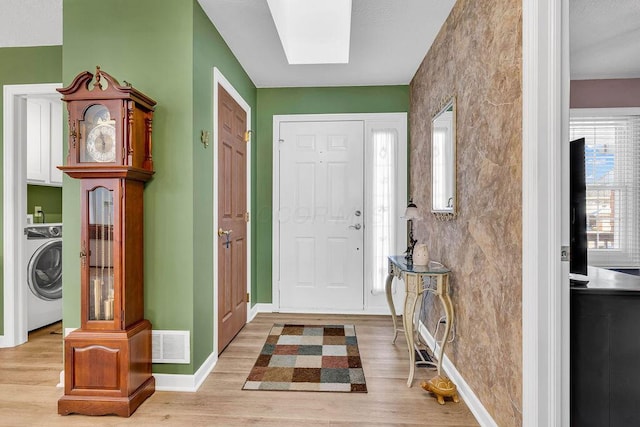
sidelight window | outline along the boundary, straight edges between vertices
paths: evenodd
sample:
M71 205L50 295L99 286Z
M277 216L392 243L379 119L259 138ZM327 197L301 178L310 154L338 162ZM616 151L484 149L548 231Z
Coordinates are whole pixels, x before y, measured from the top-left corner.
M387 271L387 256L395 254L397 223L399 215L396 209L398 203L397 184L397 162L398 134L396 129L373 129L371 137L373 162L371 170L372 213L367 235L370 243L372 262L374 269L372 280L372 293L377 294L384 292L384 284Z

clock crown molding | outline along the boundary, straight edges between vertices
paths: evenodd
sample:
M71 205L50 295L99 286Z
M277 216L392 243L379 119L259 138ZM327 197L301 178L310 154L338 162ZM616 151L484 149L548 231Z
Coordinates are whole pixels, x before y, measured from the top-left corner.
M88 71L84 71L77 75L69 86L57 90L67 104L69 132L69 140L66 164L59 168L74 178L105 177L110 176L145 181L151 178L154 169L152 155L152 125L155 101L126 82L123 86L112 76L101 70L98 65L94 74ZM146 172L140 172L143 168Z
M59 93L65 96L65 100L83 100L130 99L153 111L157 101L150 98L125 81L125 85L121 85L118 80L102 70L97 65L95 75L88 71L82 72L76 76L70 85L64 88L56 89ZM106 87L103 87L102 78L107 82ZM94 82L91 88L89 83Z
M107 177L127 179L145 182L151 179L154 174L154 171L145 169L125 166L111 165L100 165L89 168L85 166L58 166L59 169L71 177L76 179L89 178L103 178Z

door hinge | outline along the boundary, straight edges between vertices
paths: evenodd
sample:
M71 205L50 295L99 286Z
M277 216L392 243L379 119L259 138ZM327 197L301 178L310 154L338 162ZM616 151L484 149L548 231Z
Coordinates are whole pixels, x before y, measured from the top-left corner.
M244 140L247 144L250 141L251 135L253 131L251 130L246 130L244 134Z
M561 246L561 260L562 262L571 260L570 259L570 246Z
M249 212L245 212L244 216L245 222L249 223L248 222L250 221L250 216Z
M250 294L251 293L247 292L246 297L246 302L248 303L252 302L250 300Z

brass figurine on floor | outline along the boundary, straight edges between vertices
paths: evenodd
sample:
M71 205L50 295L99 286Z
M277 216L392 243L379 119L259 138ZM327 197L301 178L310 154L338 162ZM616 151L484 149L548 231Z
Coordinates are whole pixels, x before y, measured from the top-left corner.
M452 397L453 402L459 403L459 397L457 392L457 388L453 382L447 377L444 377L440 375L437 375L428 381L424 381L420 384L423 389L436 395L438 403L442 405L445 405L444 397Z

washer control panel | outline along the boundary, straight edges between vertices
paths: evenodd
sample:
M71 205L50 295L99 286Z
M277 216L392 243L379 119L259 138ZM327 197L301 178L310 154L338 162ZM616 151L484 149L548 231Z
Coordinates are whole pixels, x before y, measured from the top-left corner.
M51 225L43 224L41 225L32 225L24 228L24 233L28 239L39 239L58 238L62 237L62 224Z

